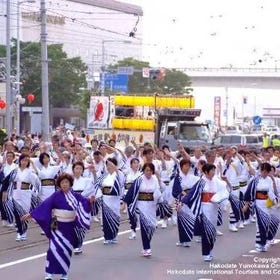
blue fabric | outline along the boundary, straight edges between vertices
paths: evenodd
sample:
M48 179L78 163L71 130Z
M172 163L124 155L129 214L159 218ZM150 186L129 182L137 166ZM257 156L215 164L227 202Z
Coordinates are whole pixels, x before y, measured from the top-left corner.
M241 216L241 205L239 200L236 196L231 193L229 195L229 201L231 205L232 213L230 214L232 214L230 218L230 223L236 223L240 220Z
M214 225L208 220L206 216L203 213L199 216L201 216L201 235L202 251L202 255L210 255L215 243L216 239L216 229Z
M69 269L73 248L77 248L80 244L81 233L88 229L87 218L84 213L88 213L88 220L91 209L91 205L88 199L77 193L71 192L65 194L61 191L56 191L31 212L31 216L35 219L45 233L50 242L49 243L49 248L47 252L46 272L53 274L67 274ZM57 230L51 230L52 212L53 209L58 209L76 211L76 219L71 222L61 222L57 221Z
M181 196L182 191L181 182L182 180L179 174L176 174L174 178L174 180L172 188L172 193L173 197L179 199L180 201L182 194Z

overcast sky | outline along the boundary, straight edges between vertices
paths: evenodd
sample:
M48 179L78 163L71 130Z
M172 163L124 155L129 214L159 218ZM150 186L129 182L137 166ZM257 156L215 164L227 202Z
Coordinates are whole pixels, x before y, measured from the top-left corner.
M278 36L278 27L280 22L279 11L280 4L278 0L210 0L175 0L169 1L147 0L125 0L125 2L137 4L143 7L144 13L143 24L144 22L144 56L154 66L160 65L170 67L214 66L218 67L222 66L247 67L256 65L260 67L273 67L280 62L280 36Z
M280 37L277 30L280 25L279 8L280 2L276 0L178 0L169 1L149 0L126 0L122 1L142 6L144 12L143 23L144 27L143 34L144 43L143 52L143 60L149 61L151 66L174 67L247 67L280 67ZM228 89L229 107L228 121L232 122L234 108L239 116L243 115L248 116L261 115L264 107L280 107L280 90ZM225 88L195 88L194 92L197 108L202 108L203 118L213 119L213 107L208 104L214 104L214 96L222 96L222 115L224 115L226 100ZM247 105L242 105L243 96L249 97ZM225 123L224 116L221 123Z

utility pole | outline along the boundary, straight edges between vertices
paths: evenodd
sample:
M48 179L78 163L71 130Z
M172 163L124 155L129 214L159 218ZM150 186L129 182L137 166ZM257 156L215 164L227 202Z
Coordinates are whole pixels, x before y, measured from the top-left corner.
M102 40L102 53L101 70L101 95L103 96L105 92L105 42L106 41Z
M113 40L102 40L102 44L101 63L101 75L100 90L102 97L105 93L105 74L106 74L105 70L106 66L105 59L105 43L118 43L129 44L133 43L129 40L117 40L111 39Z
M229 100L228 91L228 87L225 88L226 94L226 128L228 126L229 114Z
M41 39L40 37L41 45L41 67L42 71L41 75L42 87L42 132L43 140L46 141L50 141L50 128L49 103L49 99L48 76L48 63L47 40L47 36L46 25L47 21L46 14L46 5L45 0L41 0L40 4L41 16Z
M11 135L12 122L11 111L11 79L10 75L11 65L11 55L10 34L10 22L11 10L10 12L11 5L10 0L7 0L6 7L6 132L9 138Z
M18 0L17 3L17 51L16 70L16 79L17 83L16 86L17 92L17 96L20 96L21 92L20 91L20 1ZM20 104L16 97L16 131L17 135L20 135Z

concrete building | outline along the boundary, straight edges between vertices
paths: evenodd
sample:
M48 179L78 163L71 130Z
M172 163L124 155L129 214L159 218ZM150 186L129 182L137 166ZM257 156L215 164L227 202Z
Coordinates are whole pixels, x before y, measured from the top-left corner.
M112 0L46 0L48 26L47 24L48 40L49 44L56 43L60 43L64 45L64 49L70 57L81 56L86 63L93 63L96 70L100 69L102 53L102 43L104 43L105 51L105 63L107 64L128 57L134 57L141 60L142 52L142 20L143 12L141 7ZM27 41L39 42L40 38L40 0L34 0L35 3L27 3L23 0L20 5L20 40ZM6 8L6 0L1 0L0 5L0 44L6 44L5 34L6 26L5 18ZM11 0L11 37L16 38L17 24L17 6L18 0ZM134 32L135 37L129 37L130 32Z
M92 86L94 81L98 80L102 67L114 63L127 57L132 57L139 60L142 60L142 22L143 12L141 7L112 0L46 0L48 44L63 44L63 47L69 57L73 57L80 56L84 62L88 65L88 87ZM20 41L25 41L40 42L40 0L34 0L32 4L30 0L11 0L11 38L17 38L17 30L19 30ZM6 0L0 1L0 44L6 45L6 38ZM1 110L0 115L4 115L5 110ZM17 18L19 15L19 27L17 24Z

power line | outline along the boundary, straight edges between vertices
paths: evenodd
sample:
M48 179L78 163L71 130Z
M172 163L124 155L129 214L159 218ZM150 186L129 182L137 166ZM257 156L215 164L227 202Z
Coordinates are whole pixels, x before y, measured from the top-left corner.
M82 25L84 25L94 29L96 29L107 32L114 34L120 35L123 36L127 36L127 34L122 33L111 30L109 30L105 28L104 28L91 24L81 21L74 19L74 21ZM64 17L71 20L72 22L73 20L73 18L66 16L60 13L54 12L53 13Z
M91 15L100 14L108 15L113 14L111 15L127 14L134 15L134 14L123 12L119 11L121 12L113 11L115 12L97 12L83 11L75 10L75 13L88 14L93 14ZM73 13L73 10L70 10L58 8L56 7L55 9L50 7L47 7L47 10L53 10L58 11L56 10L63 11ZM26 3L25 2L24 7L28 7L33 8L34 6ZM17 6L14 3L10 5ZM91 7L98 8L100 7L93 6Z
M75 18L68 16L64 14L62 14L52 10L52 14L55 14L63 17L73 22L80 24L82 26L86 26L94 29L99 30L110 33L123 36L127 36L127 34L118 32L113 30L108 29L92 24L78 20ZM31 10L29 10L24 7L21 9L23 10L34 13L34 12L38 12L37 11Z
M66 18L68 23L75 23L75 25L77 24L81 26L83 26L85 25L90 28L99 30L107 32L111 32L111 33L123 36L127 36L127 34L126 33L122 33L116 32L112 30L104 29L100 27L96 26L92 24L81 21L74 19L74 22L72 17L65 16L64 14L53 12L53 13ZM85 32L74 30L68 27L62 29L66 30L64 29L68 28L66 29L71 30L74 32L77 32L90 35L91 37L94 34ZM39 12L37 11L32 10L25 8L27 7L22 7L22 10L33 13ZM23 18L22 21L26 22L30 22L30 20L27 20ZM143 39L136 37L134 39L141 41ZM116 39L114 38L105 36L107 37L105 39ZM104 39L104 36L99 37L102 39ZM51 25L48 27L52 27ZM57 29L56 32L58 31Z

